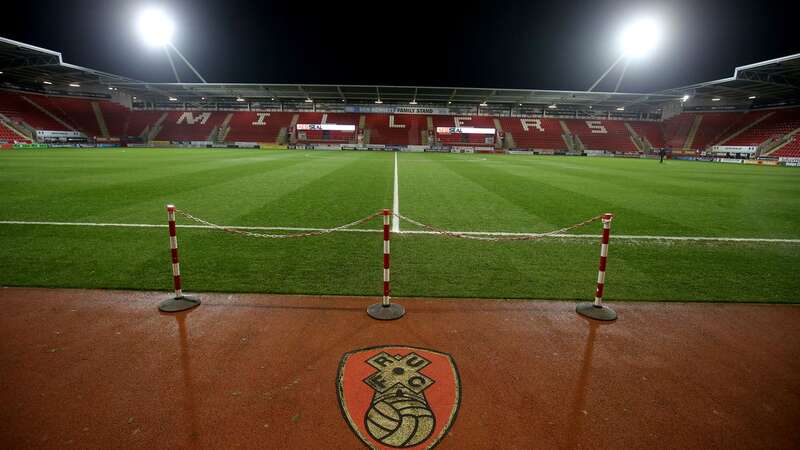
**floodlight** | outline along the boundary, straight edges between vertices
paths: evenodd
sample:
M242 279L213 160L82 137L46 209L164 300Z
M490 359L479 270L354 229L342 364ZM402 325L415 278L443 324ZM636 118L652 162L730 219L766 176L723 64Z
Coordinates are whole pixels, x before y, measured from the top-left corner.
M53 83L49 81L44 80L46 81L43 81L43 84L48 85L52 85Z
M418 104L416 100L415 99L411 101L410 100L409 105L416 105Z
M172 102L179 100L175 97L169 97L169 99L168 97L169 101L174 101Z
M685 94L681 99L682 102L685 102L689 100L690 96L691 95Z
M623 111L626 109L623 107L617 107L616 110L619 111Z
M758 97L754 96L749 96L748 99L753 100L751 99L755 99ZM1 71L0 73L2 73Z
M69 83L68 86L73 87L80 87L80 84L76 83Z
M310 98L306 98L304 102L307 103L311 103L314 101Z
M557 107L557 105L556 104L552 104L547 107L550 109L556 109Z
M377 104L381 104L383 103L380 98L378 99L373 103Z
M641 57L645 56L649 53L660 43L662 32L661 26L658 21L650 17L644 17L636 20L623 29L619 37L619 41L624 55L630 57Z
M244 102L245 100L245 99L241 97L237 97L236 100L238 102Z
M154 47L164 47L170 44L174 31L174 24L170 18L161 10L155 9L147 9L142 12L138 18L137 27L140 34L145 43Z
M721 98L716 97L711 99L713 102L717 102L721 100Z
M479 104L479 106L484 107L488 106L487 102L485 101L483 101L483 102Z

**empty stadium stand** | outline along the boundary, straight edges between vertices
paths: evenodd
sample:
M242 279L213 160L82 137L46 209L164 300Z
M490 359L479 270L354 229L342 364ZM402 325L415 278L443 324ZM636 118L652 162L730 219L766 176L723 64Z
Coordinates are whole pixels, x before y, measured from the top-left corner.
M671 148L683 148L685 142L694 121L694 115L692 114L683 113L670 118L662 123L662 131L663 133L665 146Z
M260 142L275 143L282 128L287 128L291 125L292 116L296 113L278 112L234 112L229 123L230 129L224 141L233 142Z
M58 117L73 128L84 133L87 137L91 138L102 136L98 123L90 101L85 99L61 97L53 97L37 96L31 99Z
M359 119L359 114L339 113L300 113L297 124L324 124L352 125L356 126L356 131L351 132L345 131L322 131L298 130L296 134L298 142L309 143L354 143L358 131Z
M458 127L495 128L493 118L481 116L432 116L434 129L442 127L449 128ZM449 134L436 132L435 135L438 142L446 145L457 146L493 146L495 135L475 134ZM487 143L487 139L491 141Z
M629 120L538 118L394 114L369 114L301 112L189 111L133 110L107 99L66 97L2 90L0 94L0 113L16 128L27 134L40 130L60 131L71 130L82 131L88 138L135 139L162 141L284 142L293 124L337 124L354 126L354 131L326 130L293 130L294 143L354 143L363 133L366 143L388 145L419 145L431 137L439 144L458 146L495 146L496 134L434 132L437 127L450 128L467 127L501 129L506 135L507 147L548 150L566 150L574 137L578 138L586 150L629 152L661 148L705 150L714 145L739 146L761 146L759 151L770 156L798 156L800 145L800 108L775 109L744 112L684 112L662 122ZM0 126L0 141L23 142L25 137L5 126Z
M63 131L68 129L68 128L35 106L29 101L25 99L29 97L36 98L45 98L44 96L32 95L23 95L18 93L6 91L0 91L0 112L11 120L15 122L24 124L33 129L40 130Z
M639 136L643 138L654 148L661 148L666 146L662 124L658 122L638 121L627 122Z
M132 112L126 107L110 101L100 101L98 104L102 114L110 137L121 139L127 137L127 129L130 125ZM138 132L134 135L138 136Z
M208 141L216 127L223 121L227 113L223 112L179 111L168 112L166 117L161 124L161 128L155 136L155 140L168 141Z
M568 148L562 136L563 132L558 119L542 118L502 118L499 119L504 132L511 135L516 148L555 150L564 150Z
M619 120L594 120L573 119L565 121L570 131L574 134L579 137L586 150L600 150L626 152L636 152L638 151L624 122Z
M392 145L419 145L421 142L421 132L427 130L427 123L426 116L419 115L403 114L390 115L388 114L368 114L366 117L366 127L369 131L369 144Z
M794 135L790 141L776 150L770 154L770 156L777 157L795 157L800 158L800 136Z
M12 143L17 142L28 142L30 141L23 136L21 136L13 130L0 123L0 142Z
M738 146L756 146L771 138L779 137L783 135L787 134L800 127L800 109L786 109L782 110L775 110L758 123L732 138L725 141L723 145Z

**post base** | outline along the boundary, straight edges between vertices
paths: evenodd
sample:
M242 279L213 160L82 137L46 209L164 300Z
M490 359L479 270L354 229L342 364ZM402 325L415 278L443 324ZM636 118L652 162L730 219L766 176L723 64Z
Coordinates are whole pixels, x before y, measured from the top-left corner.
M606 321L613 321L617 319L617 315L614 310L606 306L598 306L586 301L585 303L579 303L576 307L576 312L584 316L595 320Z
M185 296L171 298L160 303L158 309L163 312L178 312L190 309L199 306L201 303L198 297L187 295L183 295Z
M395 303L387 305L383 305L382 302L368 306L367 311L368 315L373 318L379 320L394 320L403 317L405 313L404 307Z

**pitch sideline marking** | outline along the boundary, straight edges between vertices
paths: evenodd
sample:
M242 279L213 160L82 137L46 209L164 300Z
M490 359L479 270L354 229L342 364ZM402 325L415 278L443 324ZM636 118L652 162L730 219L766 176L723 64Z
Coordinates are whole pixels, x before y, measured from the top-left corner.
M764 238L744 238L700 236L670 236L648 235L614 235L612 239L631 240L655 240L745 242L783 243L800 244L800 239ZM0 225L30 225L63 226L107 227L128 228L167 228L167 224L107 223L79 222L22 221L0 221ZM225 225L221 227L249 230L298 231L323 231L328 228L290 227L238 226L231 226ZM454 231L455 233L482 236L540 236L535 233L511 232ZM597 239L601 235L591 234L554 234L546 237L562 238ZM440 233L423 230L406 230L398 233L412 235L435 235ZM337 230L337 232L382 233L380 229L351 229ZM216 229L207 225L178 224L177 228L198 229Z
M394 170L393 193L393 214L400 214L399 207L399 193L398 170L398 154L396 151L394 154ZM396 233L400 233L400 221L396 216L392 216L392 232Z

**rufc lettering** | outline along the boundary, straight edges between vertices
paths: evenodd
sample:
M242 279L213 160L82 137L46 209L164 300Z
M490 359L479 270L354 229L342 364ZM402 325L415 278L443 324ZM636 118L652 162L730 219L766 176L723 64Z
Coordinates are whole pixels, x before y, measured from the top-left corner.
M177 124L187 123L189 125L194 125L198 123L202 125L206 124L210 117L211 117L211 113L208 112L202 113L196 116L191 112L184 112L178 119L176 123Z

